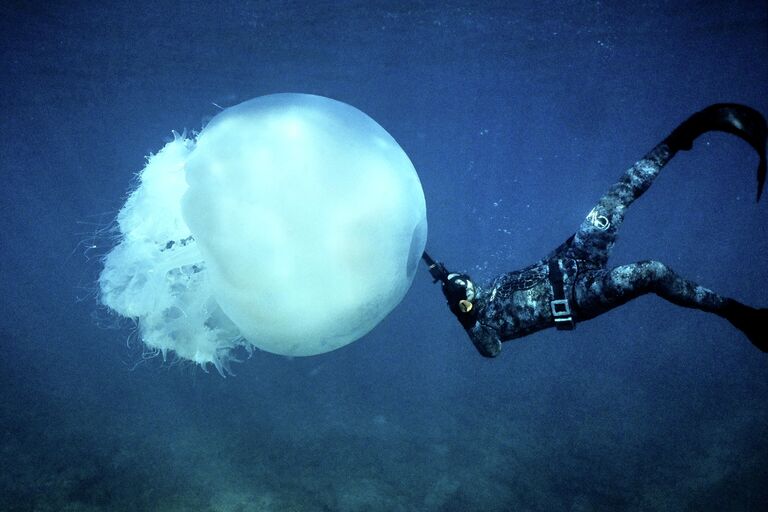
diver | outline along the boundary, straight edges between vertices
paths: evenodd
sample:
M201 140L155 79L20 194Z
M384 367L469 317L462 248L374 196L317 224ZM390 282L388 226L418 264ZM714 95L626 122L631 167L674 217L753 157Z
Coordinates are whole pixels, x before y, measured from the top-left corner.
M485 286L476 286L468 275L449 271L425 252L423 257L435 282L440 281L451 312L455 315L480 353L487 357L495 357L501 352L501 343L551 327L569 331L579 322L594 318L641 295L653 293L677 305L713 313L726 319L744 334L761 351L768 352L768 309L755 309L681 277L662 262L650 260L609 268L607 263L627 208L648 189L660 171L678 151L691 149L695 138L708 131L723 131L736 135L749 143L759 154L757 201L759 202L766 176L766 121L760 113L746 106L735 104L715 104L697 112L681 124L666 138L623 174L591 210L575 233L546 257L525 268L500 275Z

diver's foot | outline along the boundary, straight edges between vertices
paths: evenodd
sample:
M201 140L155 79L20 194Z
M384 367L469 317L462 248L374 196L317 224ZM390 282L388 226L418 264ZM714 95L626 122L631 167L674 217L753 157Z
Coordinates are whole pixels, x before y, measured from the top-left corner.
M759 309L750 307L733 300L729 300L723 315L729 322L744 333L753 345L763 352L768 353L768 308Z

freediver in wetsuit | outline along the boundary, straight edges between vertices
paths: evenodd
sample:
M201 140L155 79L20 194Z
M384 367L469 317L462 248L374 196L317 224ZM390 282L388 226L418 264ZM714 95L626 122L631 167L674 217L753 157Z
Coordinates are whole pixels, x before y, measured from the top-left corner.
M650 260L609 268L607 263L626 209L648 189L660 171L678 151L691 149L694 140L707 131L724 131L738 136L749 143L759 154L757 201L759 201L766 177L766 121L760 113L746 106L734 104L716 104L696 113L680 125L665 139L623 174L589 213L575 234L544 258L526 268L501 275L485 286L476 286L468 275L449 272L442 263L436 262L425 252L423 257L435 282L440 281L449 307L466 331L481 355L495 358L500 352L502 342L518 338L549 327L570 331L577 322L591 319L644 294L653 293L677 305L714 313L726 319L743 332L753 344L763 352L768 352L768 309L757 309L725 297L679 276L662 262Z

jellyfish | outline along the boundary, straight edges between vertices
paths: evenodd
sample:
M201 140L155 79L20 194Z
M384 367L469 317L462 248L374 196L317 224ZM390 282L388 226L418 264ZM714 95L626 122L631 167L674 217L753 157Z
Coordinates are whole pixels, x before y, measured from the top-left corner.
M149 351L225 370L239 347L292 356L310 356L335 350L366 335L399 304L409 289L426 242L427 230L425 199L417 173L405 152L385 129L361 111L345 103L315 95L286 93L261 96L223 110L195 136L178 136L150 158L116 218L117 243L105 257L99 278L100 302L118 315L136 320L141 339Z

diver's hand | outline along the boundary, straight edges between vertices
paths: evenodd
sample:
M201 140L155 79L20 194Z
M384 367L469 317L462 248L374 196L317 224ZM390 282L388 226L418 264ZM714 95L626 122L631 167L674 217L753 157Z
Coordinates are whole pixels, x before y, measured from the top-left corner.
M477 321L476 309L473 302L475 298L475 289L470 277L464 274L453 273L448 275L442 286L442 291L446 298L450 310L454 314L465 329L471 329Z
M454 314L465 329L470 330L477 322L477 313L473 303L475 296L475 290L474 285L468 275L457 273L452 273L447 270L443 263L436 261L425 250L421 257L427 265L430 273L435 282L441 282L441 288L443 293L446 298L450 310Z

